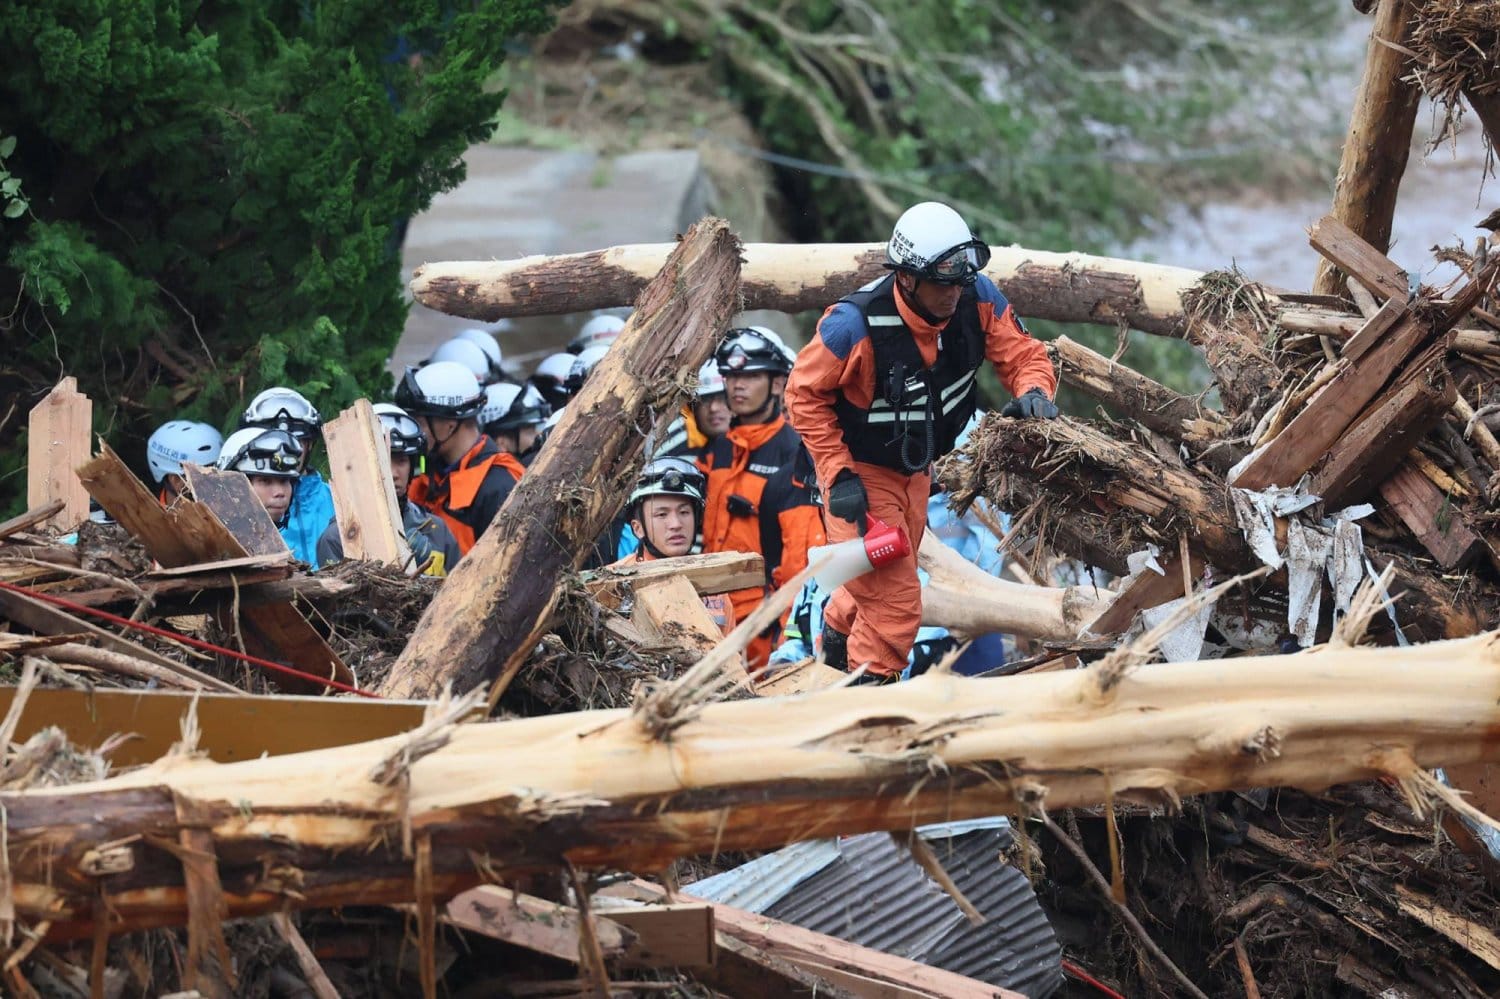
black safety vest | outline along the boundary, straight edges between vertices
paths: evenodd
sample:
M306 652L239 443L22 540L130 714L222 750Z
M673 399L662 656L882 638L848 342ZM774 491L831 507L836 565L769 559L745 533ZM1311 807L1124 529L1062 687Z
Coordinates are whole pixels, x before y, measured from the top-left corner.
M868 410L856 406L840 393L833 405L853 459L913 474L923 471L937 458L951 451L977 406L976 372L984 360L985 336L979 317L977 294L971 286L962 293L956 312L939 335L936 362L927 368L912 331L904 324L897 307L893 274L841 300L855 306L863 317L873 349L875 380L873 402Z

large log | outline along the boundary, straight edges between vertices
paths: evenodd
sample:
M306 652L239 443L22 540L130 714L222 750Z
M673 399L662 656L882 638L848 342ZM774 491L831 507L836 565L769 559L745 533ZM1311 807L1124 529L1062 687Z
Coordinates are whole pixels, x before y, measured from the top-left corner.
M1154 543L1165 553L1175 553L1179 535L1186 533L1193 549L1225 574L1244 572L1259 567L1240 530L1231 499L1222 482L1160 460L1146 450L1112 438L1091 426L1065 418L1048 422L1009 419L990 414L958 457L939 464L940 475L957 502L982 494L1002 509L1021 510L1041 500L1055 512L1048 540L1064 552L1124 575L1127 556ZM1492 618L1471 579L1451 579L1419 568L1405 558L1367 545L1367 553L1377 569L1395 565L1391 593L1403 595L1396 606L1403 627L1414 640L1462 637L1483 629Z
M2 793L10 884L19 916L48 922L56 938L88 936L94 913L109 913L109 933L184 922L189 916L182 864L197 857L171 848L189 825L223 888L224 911L231 918L287 908L411 902L417 896L412 855L423 858L423 887L440 900L487 878L560 864L650 871L684 856L713 851L763 849L798 839L911 827L919 823L1129 800L1165 805L1186 794L1277 785L1315 788L1392 773L1414 787L1424 782L1418 768L1500 759L1500 636L1399 649L1327 648L1303 655L1066 671L983 681L933 673L895 687L838 689L785 699L751 699L699 706L670 721L670 736L625 709L446 727L351 746L225 765L181 755L112 780L66 788Z
M688 386L739 306L740 245L724 221L710 218L696 223L643 292L624 331L570 404L535 461L480 540L456 568L425 613L378 693L391 698L435 697L449 683L459 692L501 676L497 689L502 689L542 634L558 598L558 575L578 568L621 507L637 475L648 430L676 413Z
M424 305L449 314L487 321L509 316L569 313L630 304L665 262L672 244L633 244L569 255L525 257L509 261L463 261L428 263L417 268L410 284L414 298ZM1148 332L1176 334L1184 318L1182 295L1197 285L1203 273L1189 269L1078 253L1057 253L1012 246L995 248L985 273L995 280L1021 315L1030 318L1133 326ZM798 312L823 308L884 273L884 244L751 244L746 244L742 283L745 308Z
M1364 71L1356 97L1334 191L1333 215L1381 252L1388 251L1399 186L1406 167L1420 98L1420 88L1407 78L1410 60L1407 43L1412 25L1412 6L1409 0L1380 0L1373 21ZM1320 263L1313 291L1322 295L1341 295L1344 291L1344 276L1326 262Z

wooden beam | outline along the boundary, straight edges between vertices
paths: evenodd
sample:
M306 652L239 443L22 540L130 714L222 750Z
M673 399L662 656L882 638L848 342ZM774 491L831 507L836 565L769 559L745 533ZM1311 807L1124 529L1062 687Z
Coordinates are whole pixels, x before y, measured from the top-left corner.
M0 523L0 539L28 530L53 518L65 509L67 503L61 499L55 499L28 510L17 516Z
M1418 540L1445 570L1460 569L1484 551L1485 542L1469 525L1462 509L1410 464L1404 464L1380 485L1380 493L1390 507Z
M206 508L229 532L244 551L246 557L274 557L289 551L288 546L244 473L186 464L183 469L194 500Z
M1410 289L1407 272L1385 256L1385 251L1358 233L1333 214L1319 220L1309 231L1309 243L1330 264L1336 267L1335 275L1346 274L1356 280L1380 302L1391 300L1403 302L1409 297Z
M1317 467L1310 482L1309 492L1322 498L1328 510L1358 502L1375 492L1425 435L1440 423L1456 401L1456 387L1447 369L1444 349L1439 343L1410 363L1395 385L1373 402L1332 446L1323 462Z
M759 553L720 552L635 562L588 571L582 574L582 580L595 599L612 607L618 607L622 589L627 586L641 585L658 579L679 576L688 580L699 594L711 595L763 584L765 579L763 558Z
M1372 25L1364 70L1356 95L1335 185L1332 214L1382 253L1388 249L1399 187L1408 160L1420 97L1419 88L1408 79L1409 59L1406 46L1412 25L1412 3L1407 0L1379 0ZM1342 295L1343 281L1336 269L1325 264L1320 266L1313 290L1319 294Z
M647 637L668 645L678 645L701 657L712 651L724 637L724 631L711 616L691 582L681 576L669 576L635 586L634 591L634 607L631 617Z
M498 885L486 885L461 893L447 904L444 921L460 929L479 934L558 959L575 963L580 963L580 929L583 916L576 908L538 898ZM636 936L621 924L598 918L594 926L604 956L609 960L624 955Z
M88 397L78 392L76 378L64 377L30 412L27 439L27 500L29 508L43 507L55 501L63 502L63 508L37 525L63 533L73 530L89 516L89 497L74 469L91 454L92 405Z
M1185 595L1185 580L1201 578L1206 563L1198 556L1190 552L1188 568L1185 572L1180 555L1169 556L1163 564L1164 574L1160 575L1148 569L1136 576L1083 631L1088 634L1099 636L1120 634L1127 630L1140 612L1162 605Z
M717 959L713 968L696 970L694 977L720 994L738 999L861 999L855 993L778 957L767 954L726 934L720 933L717 937Z
M782 666L768 678L756 684L754 689L757 696L768 697L789 696L824 689L846 683L850 678L850 674L812 659L808 659L800 663Z
M498 698L546 629L559 597L558 580L561 573L575 571L623 504L641 463L645 427L665 423L678 409L684 390L741 304L739 297L740 245L723 220L707 219L695 224L641 297L623 332L570 403L537 458L479 541L447 578L379 690L383 696L432 697L448 685L458 693L488 683Z
M380 421L368 400L362 399L323 426L323 436L328 450L332 492L345 558L376 561L404 567L412 557L404 533L390 465L390 445Z
M717 956L714 910L711 904L682 902L653 905L609 905L597 898L592 908L601 921L617 924L634 933L635 940L628 944L621 964L630 967L670 967L692 969L712 967Z

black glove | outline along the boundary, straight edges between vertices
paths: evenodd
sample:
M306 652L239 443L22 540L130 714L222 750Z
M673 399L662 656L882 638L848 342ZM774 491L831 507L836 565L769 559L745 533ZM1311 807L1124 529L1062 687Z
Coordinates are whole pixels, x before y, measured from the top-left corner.
M860 536L864 536L867 530L868 502L864 486L858 475L847 468L839 472L826 495L826 507L831 514L856 525Z
M1013 399L1002 408L1001 415L1007 417L1051 420L1058 418L1059 410L1055 404L1041 388L1032 388L1019 397Z

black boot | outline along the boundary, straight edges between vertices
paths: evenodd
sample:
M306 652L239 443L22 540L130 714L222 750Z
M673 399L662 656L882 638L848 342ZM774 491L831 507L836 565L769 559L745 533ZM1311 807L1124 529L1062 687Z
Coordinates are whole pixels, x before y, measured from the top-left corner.
M826 664L840 671L848 671L848 635L835 629L831 626L825 623L822 634L822 653Z

